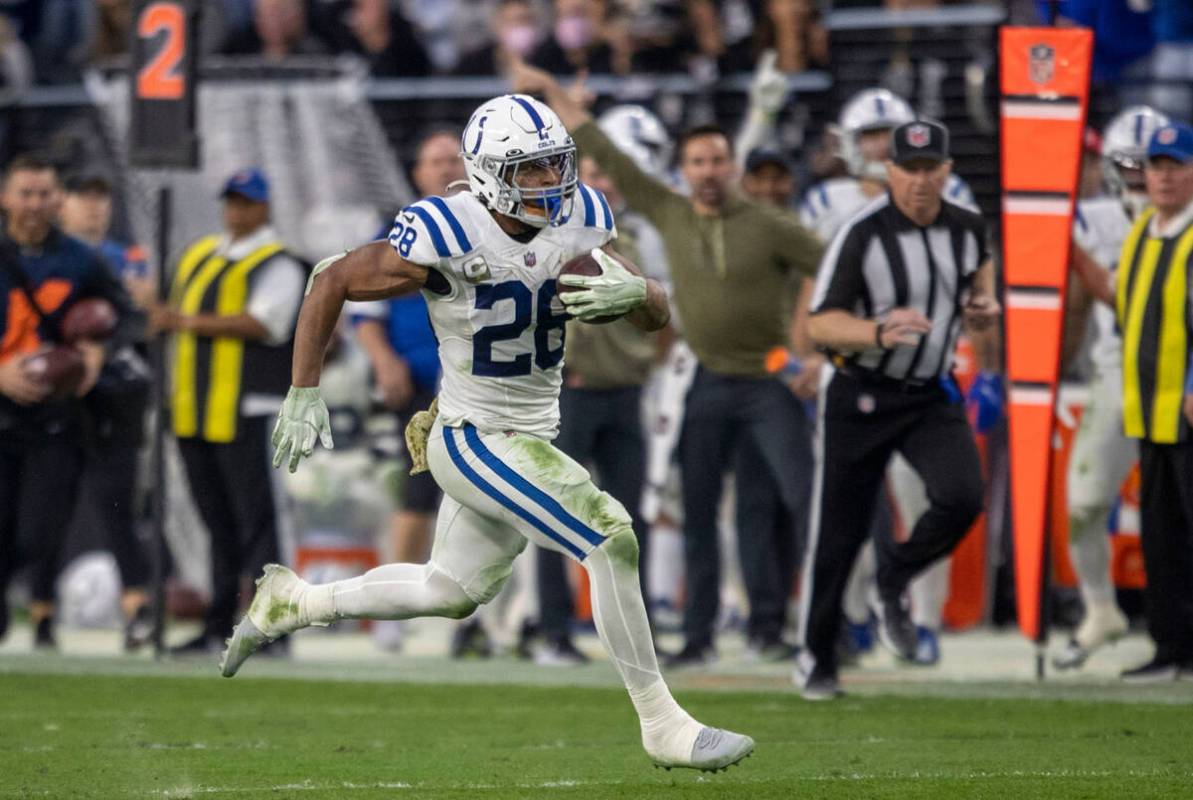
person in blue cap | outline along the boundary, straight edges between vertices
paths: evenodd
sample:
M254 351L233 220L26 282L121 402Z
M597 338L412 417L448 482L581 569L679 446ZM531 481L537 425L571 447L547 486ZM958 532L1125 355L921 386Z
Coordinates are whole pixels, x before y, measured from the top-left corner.
M211 538L212 596L201 635L174 649L182 653L217 652L232 629L243 575L252 575L279 558L277 512L267 454L271 417L277 413L289 385L293 333L308 273L307 265L287 249L270 223L269 184L261 170L249 167L228 177L221 192L223 231L191 242L176 266L167 303L158 303L147 286L136 293L148 312L150 328L171 333L171 421L194 501Z
M1157 647L1151 661L1123 673L1124 681L1139 683L1193 678L1193 537L1193 291L1193 127L1173 122L1155 130L1148 144L1145 180L1150 205L1136 220L1123 246L1116 277L1116 310L1118 326L1123 333L1123 418L1125 435L1139 441L1141 478L1141 538L1147 581L1144 593L1149 632Z

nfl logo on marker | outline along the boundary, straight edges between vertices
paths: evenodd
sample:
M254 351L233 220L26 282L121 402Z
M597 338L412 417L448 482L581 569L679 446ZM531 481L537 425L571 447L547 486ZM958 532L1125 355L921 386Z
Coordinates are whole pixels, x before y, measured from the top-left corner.
M524 260L525 266L529 267L533 267L537 264L536 254L533 252L527 252L524 256Z
M1040 43L1032 46L1029 50L1029 77L1035 84L1046 84L1052 80L1054 73L1054 61L1055 51L1052 46Z
M918 148L926 146L930 140L930 132L926 125L913 125L907 129L906 137L909 145Z
M1176 128L1170 127L1160 129L1156 137L1158 142L1163 145L1172 145L1176 140L1177 136L1177 132Z

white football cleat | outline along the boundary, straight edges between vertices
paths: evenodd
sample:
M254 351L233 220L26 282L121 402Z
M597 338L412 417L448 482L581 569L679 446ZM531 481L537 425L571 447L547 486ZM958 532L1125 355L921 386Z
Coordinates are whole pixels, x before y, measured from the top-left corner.
M307 584L291 570L277 563L264 566L264 573L256 582L256 592L248 610L228 640L220 664L221 672L224 677L233 677L243 662L264 645L309 624L301 620L299 599Z
M651 756L656 768L670 769L675 768L688 768L711 772L721 771L741 761L752 754L755 744L751 737L733 732L706 726L699 731L692 746L690 754L686 759L667 759Z
M1093 652L1106 644L1115 642L1128 631L1128 619L1114 603L1089 605L1082 621L1065 649L1053 659L1054 666L1059 670L1080 668Z

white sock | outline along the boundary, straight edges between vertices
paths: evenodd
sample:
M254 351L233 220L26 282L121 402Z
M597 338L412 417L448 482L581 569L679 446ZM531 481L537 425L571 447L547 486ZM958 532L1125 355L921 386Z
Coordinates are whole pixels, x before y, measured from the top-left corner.
M379 566L358 577L326 584L308 586L300 599L300 617L311 624L320 624L343 618L404 619L423 616L459 616L470 612L476 605L455 582L432 563L424 564L390 564Z
M1110 544L1107 532L1109 508L1090 510L1070 515L1069 543L1070 557L1079 581L1079 588L1086 610L1095 605L1114 605L1115 593L1110 574Z
M693 744L702 726L682 709L672 696L659 671L652 638L643 602L635 563L618 555L626 546L615 539L631 535L623 533L590 553L583 563L589 575L594 618L599 636L625 684L640 719L644 747L653 758L680 760L690 757Z

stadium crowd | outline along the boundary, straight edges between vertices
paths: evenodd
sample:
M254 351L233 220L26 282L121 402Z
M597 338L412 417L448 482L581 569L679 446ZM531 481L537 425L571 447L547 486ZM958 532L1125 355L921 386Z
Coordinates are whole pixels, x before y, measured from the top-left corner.
M374 76L510 75L517 89L545 97L579 143L582 181L601 190L618 222L617 249L668 285L678 317L659 334L569 321L559 447L590 468L629 511L642 546L642 577L656 629L681 628L686 643L665 662L674 669L716 659L715 633L741 612L752 657L791 660L810 623L796 610L816 500L817 408L834 371L887 369L886 353L914 345L891 334L885 314L863 332L868 344L849 347L811 335L809 317L869 303L823 304L828 286L813 291L821 259L838 259L858 214L892 191L893 132L918 120L910 101L881 86L847 97L821 140L798 154L783 150L776 129L791 73L829 63L827 33L818 4L805 0L654 2L328 2L223 0L203 33L209 53L270 59L348 53L364 58ZM270 177L247 165L220 184L224 230L193 243L173 266L170 297L156 298L138 246L109 240L114 181L93 170L61 177L49 162L21 156L4 167L1 283L7 296L0 385L0 637L9 618L5 590L20 566L32 566L30 614L39 647L54 648L54 580L71 527L99 527L119 563L126 648L136 650L150 637L143 492L136 491L149 418L147 346L157 332L170 337L170 423L203 524L211 535L211 594L201 635L175 652L218 652L260 566L285 554L279 520L294 503L265 471L269 427L288 385L291 339L312 255L286 244L270 226ZM1119 104L1105 126L1087 135L1086 190L1075 224L1077 286L1071 327L1093 343L1071 348L1107 405L1083 427L1070 478L1070 544L1085 614L1056 666L1074 669L1128 628L1110 580L1105 535L1123 476L1136 460L1123 435L1143 440L1143 549L1152 576L1145 602L1157 657L1125 678L1162 678L1193 670L1193 609L1172 599L1193 577L1193 461L1188 454L1193 398L1191 349L1157 366L1145 350L1181 324L1136 298L1140 241L1158 241L1148 274L1189 273L1193 196L1193 131L1180 122L1193 106L1193 10L1178 1L1090 3L1068 0L1057 9L1063 21L1114 31L1098 38L1093 79ZM880 640L909 664L937 663L949 562L902 576L894 595L879 590L896 538L912 532L924 513L945 513L923 470L895 457L885 472L891 498L866 515L856 564L838 564L840 599L832 599L834 659L848 666ZM368 452L379 428L403 430L432 401L441 375L424 299L419 295L350 307L328 363L344 366L344 383L328 401L337 445ZM0 6L0 45L7 86L75 81L85 65L123 56L130 4L58 2ZM487 655L512 626L519 654L553 666L587 659L572 641L585 584L558 554L542 551L519 567L498 617L482 611L459 627L452 653ZM755 69L739 131L708 125L674 133L648 108L618 105L592 118L582 75L688 71L706 76ZM1004 404L997 343L975 335L962 344L982 367L963 379L890 378L899 392L929 392L983 437L998 430ZM383 560L418 562L429 558L439 489L425 474L400 478L390 490ZM409 176L420 197L461 190L460 130L435 130L422 139ZM83 341L75 382L57 394L29 372L30 353ZM67 317L80 298L105 297L120 319L114 330L71 338ZM976 200L964 180L943 170L935 197L975 219ZM1175 384L1177 400L1165 425L1140 411L1158 389ZM739 564L744 601L724 610L722 558ZM1125 385L1121 366L1143 361L1166 374ZM833 682L803 680L807 697L835 697ZM378 643L400 648L400 626L377 625ZM1133 281L1111 279L1121 250ZM926 172L949 162L947 129L943 145ZM412 453L385 456L404 472ZM863 392L853 401L865 415L873 397ZM547 75L581 77L563 87ZM1111 473L1088 481L1087 469Z

